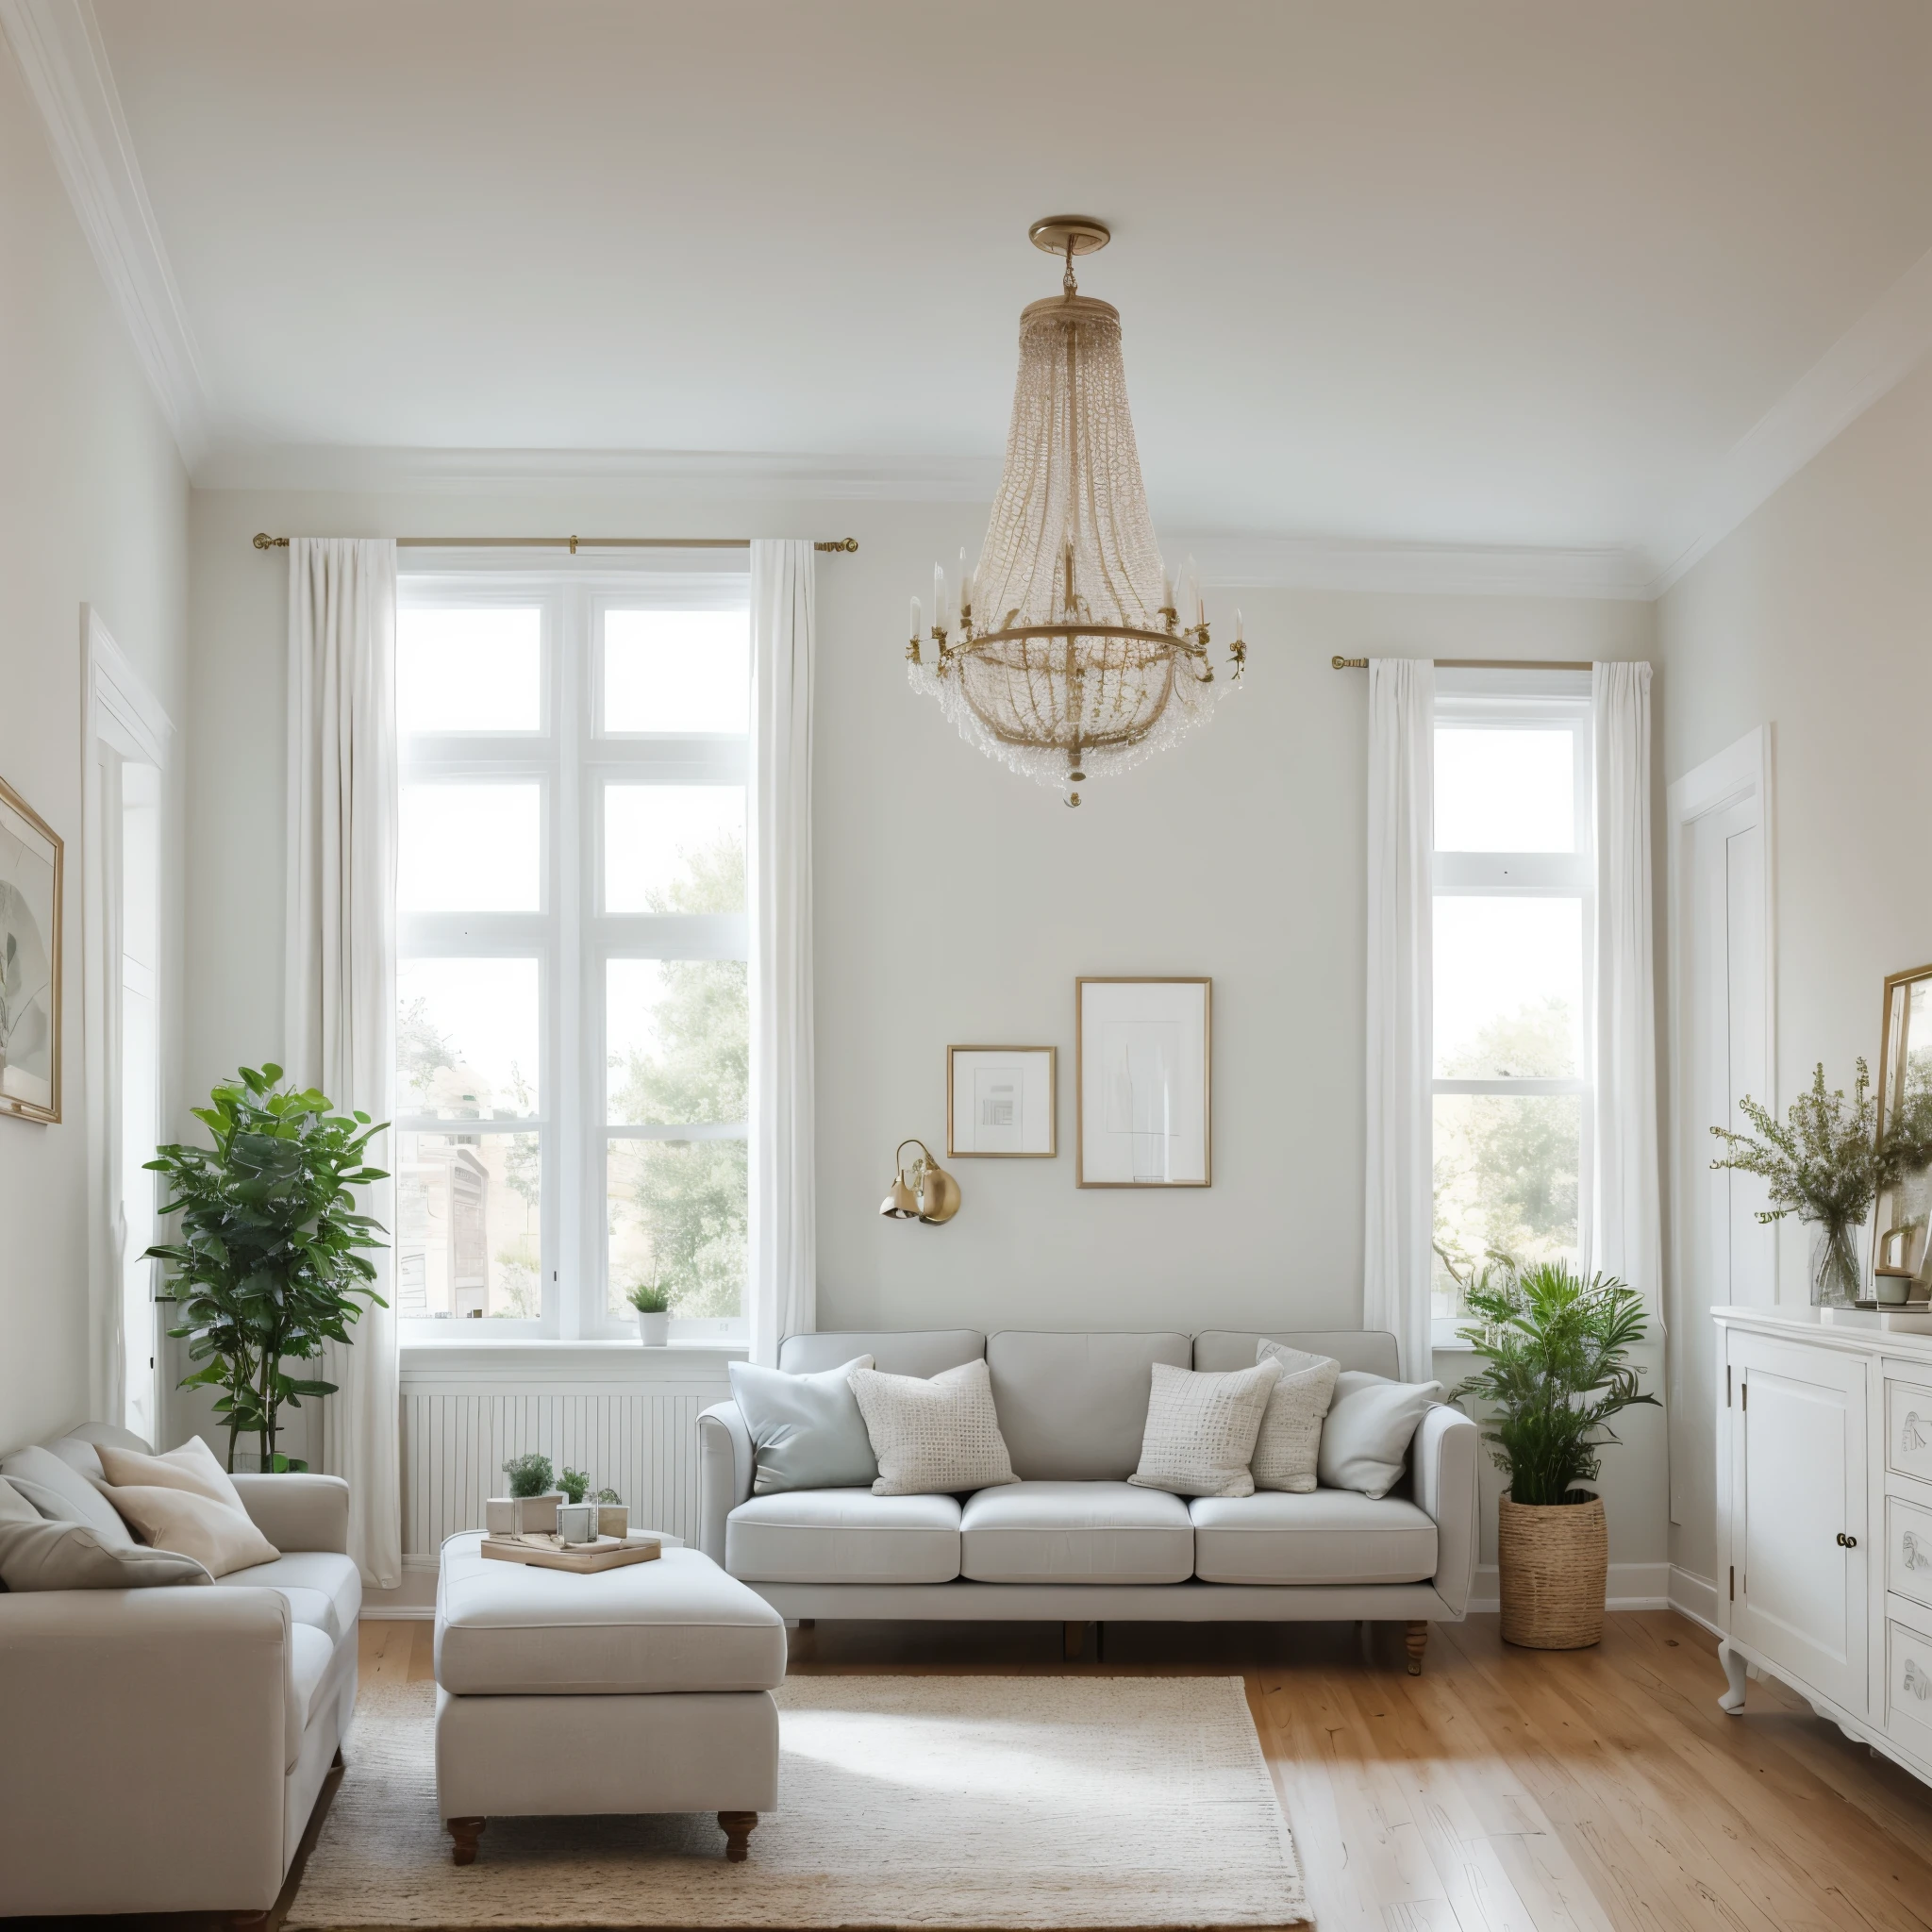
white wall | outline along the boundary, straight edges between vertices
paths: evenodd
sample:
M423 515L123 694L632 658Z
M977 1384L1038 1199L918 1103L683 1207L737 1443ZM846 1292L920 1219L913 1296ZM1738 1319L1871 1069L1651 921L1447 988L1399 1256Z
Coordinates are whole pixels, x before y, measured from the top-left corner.
M82 1030L82 603L90 603L176 723L184 721L188 489L185 475L55 172L19 72L0 42L0 582L7 589L0 625L0 773L66 841L63 994L64 1119L58 1126L0 1121L0 1450L85 1419L89 1403L86 1059ZM171 908L164 996L178 1008L179 891ZM171 800L165 841L178 882L179 807Z
M1924 858L1924 721L1932 711L1932 366L1875 404L1670 591L1658 605L1664 766L1673 780L1766 720L1774 729L1778 1112L1824 1060L1830 1084L1849 1086L1857 1056L1878 1067L1882 978L1932 958L1932 891ZM1714 1574L1714 1528L1707 1492L1673 1531L1673 1560L1699 1576ZM1780 1248L1780 1297L1806 1302L1807 1230L1787 1223ZM1690 1278L1673 1283L1673 1325L1707 1321L1710 1293ZM1699 1386L1696 1438L1713 1440L1713 1397Z
M1652 613L1638 604L1245 591L1250 683L1202 733L1120 780L1090 782L1077 812L970 749L903 676L907 601L962 543L976 551L986 522L982 507L662 501L618 495L368 496L197 491L193 506L194 717L215 757L196 759L191 808L195 866L190 909L198 935L186 1050L191 1087L277 1052L281 1035L281 816L285 558L251 549L251 534L518 534L531 530L858 535L860 553L820 559L822 648L815 743L821 1326L1346 1326L1360 1320L1366 678L1328 667L1332 653L1585 658L1647 655ZM1201 1191L1079 1191L1073 1183L1074 977L1141 971L1214 976L1214 1186ZM942 1149L945 1046L979 1041L1060 1047L1059 1158L1052 1161L958 1161L963 1209L940 1230L878 1217L896 1142L914 1133ZM1641 1413L1607 1469L1618 1561L1663 1559L1663 1431ZM1234 597L1213 598L1224 636Z

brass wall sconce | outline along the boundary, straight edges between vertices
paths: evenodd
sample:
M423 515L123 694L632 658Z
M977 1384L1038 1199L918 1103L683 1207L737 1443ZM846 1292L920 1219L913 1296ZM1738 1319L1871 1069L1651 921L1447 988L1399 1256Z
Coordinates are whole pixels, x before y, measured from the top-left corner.
M960 1207L960 1191L955 1178L940 1167L923 1142L915 1138L902 1141L895 1153L896 1163L908 1145L919 1148L919 1155L910 1164L898 1164L893 1181L879 1209L883 1218L912 1219L938 1225L950 1220Z

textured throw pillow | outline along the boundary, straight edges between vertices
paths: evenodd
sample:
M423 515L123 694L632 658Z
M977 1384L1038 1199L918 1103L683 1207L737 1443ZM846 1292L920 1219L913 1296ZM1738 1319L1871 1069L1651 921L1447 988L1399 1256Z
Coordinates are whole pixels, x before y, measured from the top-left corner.
M47 1521L35 1514L32 1523L0 1518L0 1586L12 1592L102 1589L128 1589L177 1585L209 1584L213 1580L205 1567L190 1557L164 1550L107 1543L96 1530L81 1523Z
M131 1547L135 1541L121 1518L93 1485L49 1450L36 1446L16 1451L0 1462L0 1475L46 1520L87 1524L110 1546Z
M957 1493L1017 1482L1000 1429L986 1362L978 1358L928 1378L891 1374L865 1368L851 1370L849 1380L880 1470L872 1489L878 1495Z
M216 1577L276 1559L280 1553L258 1530L245 1510L185 1487L138 1484L113 1486L104 1491L123 1519L151 1546L192 1557Z
M795 1374L734 1360L727 1365L732 1393L756 1448L754 1493L867 1486L875 1480L880 1469L848 1378L855 1369L872 1370L875 1358L867 1353L837 1368L813 1374Z
M1255 1483L1249 1466L1268 1398L1279 1376L1279 1366L1269 1360L1249 1369L1224 1373L1195 1372L1158 1362L1152 1364L1152 1381L1140 1463L1129 1483L1186 1496L1239 1497L1254 1494Z
M1387 1494L1403 1476L1410 1441L1424 1415L1442 1396L1441 1383L1405 1384L1362 1372L1343 1372L1338 1376L1334 1399L1323 1425L1318 1472L1322 1486L1357 1491L1375 1500Z
M1298 1493L1313 1492L1318 1487L1319 1452L1324 1422L1333 1397L1340 1368L1338 1361L1264 1339L1257 1341L1257 1361L1274 1360L1282 1371L1270 1395L1257 1438L1251 1468L1256 1489Z
M195 1493L246 1515L241 1495L221 1462L201 1438L192 1436L179 1447L161 1455L141 1453L103 1442L94 1446L106 1483L111 1487L139 1486L171 1488Z

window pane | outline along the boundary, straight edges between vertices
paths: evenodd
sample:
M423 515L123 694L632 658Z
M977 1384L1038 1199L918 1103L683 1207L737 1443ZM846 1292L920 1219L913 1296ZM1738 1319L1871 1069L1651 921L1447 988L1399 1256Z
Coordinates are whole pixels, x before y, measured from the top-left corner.
M1441 851L1570 852L1576 849L1573 733L1566 729L1488 729L1441 725L1435 732L1435 847Z
M541 625L539 608L425 609L400 606L396 615L396 678L398 730L402 733L537 731L541 728Z
M532 1117L540 1111L541 1024L538 961L532 958L402 958L397 965L397 1109L403 1113L475 1119Z
M746 1250L747 1142L733 1139L687 1141L615 1140L607 1142L608 1272L610 1312L624 1318L632 1313L624 1296L636 1284L656 1284L668 1291L674 1318L734 1318L741 1312Z
M1438 895L1434 900L1434 1068L1439 1078L1571 1077L1579 1074L1582 971L1582 907L1579 898L1516 898Z
M396 1170L396 1308L400 1318L535 1318L541 1313L541 1160L538 1135L403 1132Z
M744 961L673 961L613 959L607 964L607 1116L611 1124L675 1124L743 1121L748 1111L748 1032L747 969Z
M614 913L716 913L742 911L745 902L744 869L745 793L744 787L611 784L605 791L606 910Z
M1441 1317L1460 1313L1460 1282L1488 1258L1507 1257L1520 1264L1547 1259L1576 1263L1582 1102L1581 1095L1438 1095L1434 1098L1434 1309Z
M604 728L610 732L694 732L744 734L749 724L749 625L746 611L609 610L604 616Z
M535 784L417 784L402 786L397 903L404 911L535 911L541 909L541 788Z

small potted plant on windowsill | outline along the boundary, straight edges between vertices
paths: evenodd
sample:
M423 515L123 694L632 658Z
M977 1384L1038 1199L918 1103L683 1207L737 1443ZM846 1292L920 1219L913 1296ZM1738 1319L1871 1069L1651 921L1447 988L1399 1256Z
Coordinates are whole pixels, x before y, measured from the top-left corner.
M1488 1362L1456 1390L1456 1398L1479 1397L1491 1410L1482 1431L1510 1485L1499 1502L1498 1547L1503 1641L1536 1649L1578 1649L1601 1641L1607 1590L1607 1525L1602 1497L1585 1487L1599 1478L1601 1446L1618 1440L1607 1425L1609 1417L1633 1405L1657 1405L1657 1397L1639 1391L1641 1371L1628 1361L1629 1350L1644 1337L1645 1321L1639 1293L1613 1277L1598 1274L1586 1280L1557 1262L1519 1269L1501 1264L1480 1270L1463 1291L1475 1324L1458 1332Z
M641 1343L646 1346L666 1346L668 1341L670 1298L667 1291L654 1284L640 1284L629 1291L625 1298L637 1312Z

